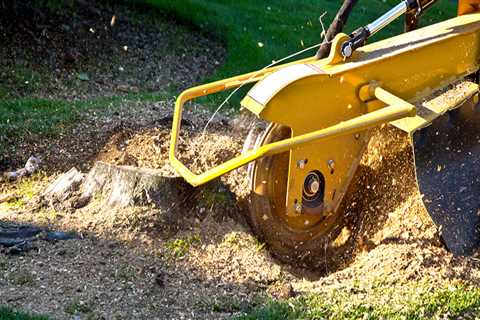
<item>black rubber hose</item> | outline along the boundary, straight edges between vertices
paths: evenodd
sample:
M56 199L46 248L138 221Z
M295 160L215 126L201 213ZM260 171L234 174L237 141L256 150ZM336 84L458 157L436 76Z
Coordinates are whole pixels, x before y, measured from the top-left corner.
M327 57L329 54L331 46L331 42L335 36L339 33L343 31L343 29L347 22L349 16L353 8L359 0L345 0L342 5L339 9L334 19L327 30L325 35L324 42L319 48L315 56L319 59Z

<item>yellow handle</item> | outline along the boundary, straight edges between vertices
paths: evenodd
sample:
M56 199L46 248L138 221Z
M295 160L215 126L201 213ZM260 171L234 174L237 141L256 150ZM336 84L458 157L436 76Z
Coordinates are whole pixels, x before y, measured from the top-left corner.
M169 156L170 161L175 170L189 183L194 186L203 184L259 158L284 152L296 146L317 140L330 138L362 131L378 125L410 116L414 116L416 112L416 107L379 87L372 88L373 93L376 98L389 105L383 108L329 127L298 136L265 145L255 150L251 150L239 156L229 160L203 173L197 175L192 172L181 162L176 158L177 144L182 116L183 106L185 102L194 98L212 93L221 91L231 87L241 85L242 81L249 81L253 73L216 82L187 90L180 95L177 100L175 106L170 149ZM268 72L268 68L262 75Z

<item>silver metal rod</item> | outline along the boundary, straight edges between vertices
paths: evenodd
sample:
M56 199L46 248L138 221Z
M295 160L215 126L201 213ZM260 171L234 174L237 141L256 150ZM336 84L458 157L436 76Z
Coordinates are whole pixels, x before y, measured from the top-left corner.
M408 6L406 1L403 1L397 5L386 13L377 19L366 26L370 34L371 35L372 35L379 31L406 12Z

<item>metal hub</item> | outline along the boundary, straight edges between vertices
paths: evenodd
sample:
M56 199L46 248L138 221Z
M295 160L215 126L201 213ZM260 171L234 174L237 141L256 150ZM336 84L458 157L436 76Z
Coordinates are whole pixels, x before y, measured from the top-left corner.
M309 197L315 196L315 195L318 191L320 188L320 179L318 175L314 172L310 172L307 176L304 183L304 194Z
M316 179L313 180L309 182L308 191L313 194L317 193L320 187L320 182Z
M315 170L308 173L304 181L302 197L303 200L302 203L304 207L311 208L319 209L321 210L323 206L325 187L325 180L323 176L319 171Z

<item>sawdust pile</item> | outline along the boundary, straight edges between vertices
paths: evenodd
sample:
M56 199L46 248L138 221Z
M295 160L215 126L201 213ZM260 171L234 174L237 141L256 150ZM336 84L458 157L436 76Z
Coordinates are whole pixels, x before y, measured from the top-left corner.
M327 271L332 274L328 278L350 278L354 275L359 276L391 276L403 279L417 279L433 273L438 277L466 277L461 273L467 265L476 261L465 258L455 258L445 250L440 240L436 229L424 207L416 185L412 150L407 137L399 130L385 126L374 133L368 148L361 162L354 189L355 193L347 200L351 202L346 214L353 217L352 235L353 239L349 257L343 257L344 261L340 264L342 271L338 272L338 265ZM181 160L185 162L192 171L199 173L231 158L241 151L243 139L253 124L253 119L247 116L231 119L225 116L218 116L205 132L203 127L210 117L210 113L193 108L185 113L179 148ZM120 132L113 136L99 155L97 159L117 164L161 169L168 177L177 175L168 163L168 151L170 140L171 117L166 116L153 127L135 131ZM246 173L246 169L242 168L221 178L221 183L225 190L220 189L219 193L230 192L236 196L238 210L246 210L245 197L248 193ZM225 206L215 206L220 212L212 212L212 208L196 207L192 216L201 220L199 225L201 229L208 229L212 233L204 232L206 238L215 238L215 228L220 228L219 222L212 221L202 226L203 219L209 215L219 217L226 213ZM206 260L205 267L211 264L219 265L215 258L225 255L199 250L196 256ZM243 222L241 212L234 215L237 224ZM248 231L243 224L244 236L248 238ZM215 270L220 272L223 268L216 267ZM143 211L143 215L148 215L148 211ZM151 220L144 217L143 222ZM221 242L226 239L215 239ZM251 262L244 265L252 266ZM232 231L239 231L232 227ZM232 216L231 212L226 215Z
M364 282L371 283L380 280L389 283L401 283L405 281L428 279L430 283L441 283L445 281L457 281L478 284L480 279L478 271L478 260L474 257L455 257L444 248L436 228L423 205L422 199L416 185L412 148L406 135L399 130L391 127L384 127L374 133L360 166L359 178L348 214L356 215L355 237L353 255L344 266L343 270L331 270L331 273L315 282L307 284L299 284L298 290L334 286L340 283L351 282L360 279Z
M407 137L397 129L385 127L375 132L360 165L354 193L350 200L347 215L353 216L352 245L349 257L343 257L343 263L328 270L329 276L320 279L322 284L360 277L367 278L385 277L398 280L411 280L434 276L438 280L447 278L477 281L478 274L465 271L477 262L474 258L454 258L442 245L436 228L425 210L416 185L412 151ZM194 111L186 115L180 147L181 158L197 173L233 157L240 152L242 140L246 134L251 118L229 120L220 116L206 132L201 131L209 116L207 112L200 117ZM107 147L103 160L121 164L124 159L131 159L133 165L161 168L167 174L175 175L168 163L167 152L170 140L169 127L149 129L129 136L120 144L123 156L118 157L118 152L112 152L113 148ZM243 246L234 249L220 246L200 248L191 258L191 263L198 265L208 274L225 275L225 280L230 280L231 273L246 274L272 260L267 252ZM248 192L245 167L222 178L222 183L242 201ZM211 233L203 231L204 236L221 243L229 240L215 238L215 229L221 229L219 221L209 221L206 225L199 224L201 230L210 230ZM237 214L236 221L229 228L248 243L250 235ZM242 262L233 268L230 260L225 261L225 256L234 256ZM245 252L239 254L238 248L245 248ZM223 212L216 212L214 216L221 216ZM230 232L222 232L222 236L228 236ZM210 208L198 208L201 212ZM245 254L248 258L238 258ZM200 259L203 263L194 262Z
M354 223L351 227L352 247L342 263L327 269L327 274L281 264L271 256L267 248L253 236L244 218L246 207L247 181L245 168L234 171L189 198L182 221L172 221L178 228L166 232L162 227L159 211L146 206L115 210L103 210L93 205L74 212L43 212L25 211L20 215L13 213L1 216L27 222L54 225L56 229L77 230L98 240L88 240L88 255L70 254L57 261L67 269L75 268L77 260L88 266L99 255L112 255L108 246L113 245L126 256L131 255L139 270L153 270L151 265L162 264L162 271L145 272L127 271L127 284L141 291L147 286L150 301L169 301L169 297L178 296L178 301L171 301L174 310L157 305L159 312L181 314L186 309L203 318L220 318L229 316L232 311L226 311L224 315L211 313L210 301L205 300L205 293L220 301L226 297L234 297L250 304L259 292L273 294L280 284L289 284L279 290L289 297L295 292L309 292L347 285L360 279L366 283L385 283L395 285L411 281L427 280L432 283L458 281L476 284L480 283L479 264L476 257L454 258L440 242L436 229L425 210L416 187L411 148L406 137L395 129L385 127L375 132L360 166L347 214ZM114 132L97 154L96 159L116 164L160 169L167 176L176 176L168 161L168 149L170 140L171 110L159 103L140 127L128 126ZM228 159L241 152L242 143L254 119L244 116L233 119L225 115L217 117L204 133L203 129L211 114L193 109L186 111L180 143L181 157L193 171L199 172ZM123 315L131 315L130 305L122 302L126 296L114 295L107 297L99 294L97 289L86 288L82 276L65 282L64 275L42 271L41 283L70 283L72 288L85 288L80 299L101 303L98 308L109 314L115 311ZM26 256L24 260L11 260L12 268L21 268L29 273L39 272L42 264L50 263L50 254L69 249L83 244L65 243L51 247L42 244L43 256L33 253ZM118 287L118 273L125 273L125 266L108 266L99 263L98 269L113 276L108 276L112 289ZM60 290L49 292L47 298L59 305L69 303L61 292L73 289L64 287ZM64 313L48 309L39 309L33 306L29 310L45 312L67 318ZM152 283L159 274L165 274L160 290ZM133 253L116 242L126 243L142 253ZM110 310L104 307L112 298L116 301ZM22 294L29 297L28 288L23 288ZM32 302L42 305L39 299L32 297ZM8 295L7 299L15 299L15 295ZM40 265L28 262L36 260Z

